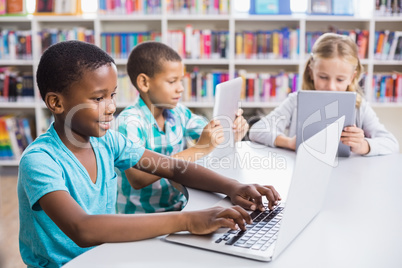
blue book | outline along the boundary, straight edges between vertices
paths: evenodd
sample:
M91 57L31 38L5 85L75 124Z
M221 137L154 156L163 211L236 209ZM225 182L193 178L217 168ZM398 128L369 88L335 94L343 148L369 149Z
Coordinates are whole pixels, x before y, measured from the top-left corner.
M127 50L128 52L127 35L129 34L125 33L121 33L120 36L120 43L121 55L120 55L122 59L127 59L128 57Z
M380 99L380 102L385 102L386 85L386 78L387 78L386 76L382 76L381 78L380 87L380 97L379 95Z
M250 3L250 7L249 14L265 15L269 14L269 15L290 14L292 13L290 7L290 0L251 0Z
M283 59L287 59L289 58L289 54L290 40L289 41L290 37L289 29L287 27L283 27L281 31L282 35L282 57Z
M332 1L332 9L333 15L354 15L353 2L354 1L346 0L334 0L336 1Z

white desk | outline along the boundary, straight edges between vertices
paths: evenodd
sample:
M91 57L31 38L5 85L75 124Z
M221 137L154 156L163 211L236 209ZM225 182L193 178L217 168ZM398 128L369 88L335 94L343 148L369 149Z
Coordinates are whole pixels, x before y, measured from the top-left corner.
M163 241L159 238L150 239L143 241L126 243L104 244L79 256L67 264L65 268L78 267L217 267L366 267L402 267L402 154L377 157L365 157L355 156L339 159L339 165L333 170L326 201L321 212L274 262L261 262L174 244ZM237 149L238 162L233 155L219 166L215 163L214 169L221 173L244 182L270 184L274 185L285 198L291 175L295 156L293 152L242 142ZM201 209L215 204L221 198L215 194L189 189L189 205L184 209ZM283 161L287 168L281 169ZM245 161L247 156L249 161Z

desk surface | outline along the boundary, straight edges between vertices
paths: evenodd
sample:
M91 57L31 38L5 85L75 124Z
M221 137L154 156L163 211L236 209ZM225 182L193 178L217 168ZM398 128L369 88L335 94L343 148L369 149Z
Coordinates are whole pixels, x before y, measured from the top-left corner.
M388 156L370 157L353 156L349 158L339 158L338 164L333 170L325 203L321 212L274 262L261 262L165 242L160 237L136 242L103 244L75 258L63 267L142 267L214 267L220 266L229 267L376 267L402 267L402 230L402 210L400 206L402 202L402 153ZM238 145L236 153L219 162L215 161L202 163L220 173L243 182L274 185L285 199L292 172L295 156L294 152L243 142ZM186 210L202 209L214 205L222 196L189 188L189 200Z

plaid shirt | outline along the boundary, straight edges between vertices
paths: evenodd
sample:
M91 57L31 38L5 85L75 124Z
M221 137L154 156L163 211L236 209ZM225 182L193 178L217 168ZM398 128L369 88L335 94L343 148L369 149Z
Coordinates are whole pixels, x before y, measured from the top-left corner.
M116 120L116 126L121 133L136 143L139 143L147 149L166 155L172 155L184 150L188 141L198 139L207 122L205 118L194 114L187 108L179 103L174 109L164 111L165 125L165 131L161 130L151 112L140 96L134 106L130 106L124 109L119 115ZM118 181L117 212L129 214L136 213L149 213L167 211L180 210L186 205L187 201L184 195L174 187L168 179L163 178L137 191L131 187L123 170L116 170L118 177Z

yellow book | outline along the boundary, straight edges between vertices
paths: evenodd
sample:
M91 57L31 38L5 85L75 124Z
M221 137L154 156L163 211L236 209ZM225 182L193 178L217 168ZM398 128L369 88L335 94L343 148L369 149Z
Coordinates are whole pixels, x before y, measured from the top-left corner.
M236 44L235 49L235 58L243 58L244 53L243 48L243 34L241 32L237 32L239 33L236 33L235 40Z
M279 56L279 32L275 31L273 33L273 51L274 57L276 60Z

